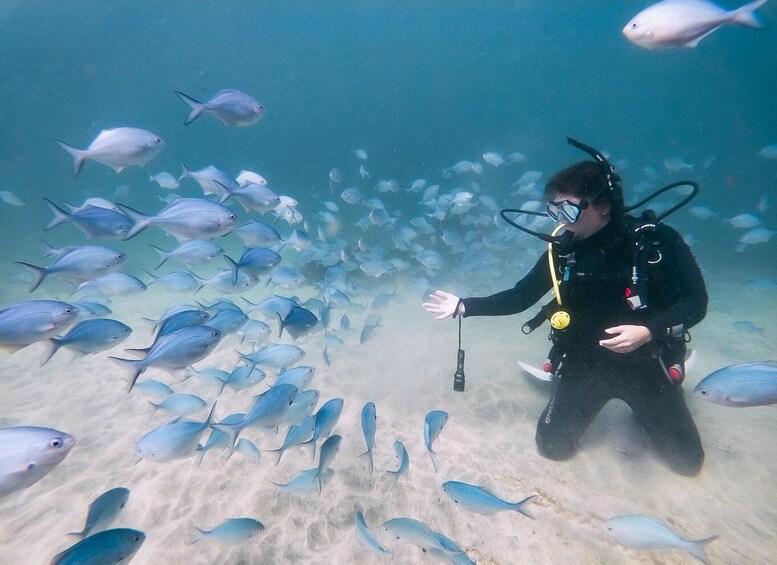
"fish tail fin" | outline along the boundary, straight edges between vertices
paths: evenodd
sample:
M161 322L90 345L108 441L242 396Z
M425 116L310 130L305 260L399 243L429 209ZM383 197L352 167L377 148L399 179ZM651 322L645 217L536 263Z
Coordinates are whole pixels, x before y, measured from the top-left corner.
M265 450L265 453L272 453L272 456L275 460L275 467L279 464L283 454L285 450L280 448L279 449L267 450Z
M718 534L710 537L698 540L689 541L687 549L689 553L690 553L699 560L706 565L710 564L704 550L705 546L712 541L718 538Z
M152 401L148 401L148 405L149 403L153 408L153 413L157 413L156 412L161 404L156 404L153 402Z
M242 428L239 427L239 424L211 424L212 428L225 434L229 437L229 445L230 451L233 451L237 440L239 435Z
M737 24L747 27L758 29L762 29L764 25L755 12L759 8L766 3L767 0L756 0L732 11L732 21Z
M215 412L215 410L217 403L215 400L214 403L210 411L207 419L204 424L204 428L210 427L213 421L213 417Z
M285 326L284 325L284 321L279 313L275 312L278 317L279 321L279 338L282 337L282 333Z
M178 179L177 180L179 183L186 178L190 176L191 171L182 160L181 162L182 172Z
M195 526L193 526L196 531L197 532L192 540L188 542L190 545L196 543L205 538L207 532Z
M128 388L127 392L131 391L138 377L144 372L146 367L142 365L141 360L134 360L126 359L110 356L109 359L122 368L128 371L130 375L128 382Z
M64 252L54 247L44 240L40 238L40 241L48 248L45 254L41 256L43 258L60 257Z
M148 244L156 251L160 258L160 262L156 265L155 269L160 268L169 258L169 253L162 249L152 244Z
M317 437L316 439L315 437L310 440L301 443L300 446L310 444L311 454L311 460L315 460L316 451Z
M57 226L70 220L70 215L62 209L46 198L44 196L44 200L50 209L54 213L54 217L52 220L44 229L45 232Z
M232 283L234 285L236 284L240 267L238 263L237 263L231 258L225 254L224 257L225 260L232 269L233 270Z
M395 471L390 471L390 470L385 472L390 478L391 482L394 487L398 482L399 476L399 472Z
M528 517L528 518L535 519L535 517L531 511L525 507L536 499L537 499L539 495L532 495L520 501L513 504L512 509Z
M200 116L204 111L204 105L200 102L193 98L179 91L175 91L175 94L183 101L190 106L191 110L184 123L184 125L188 125Z
M439 464L437 454L431 450L429 450L429 452L433 468L436 473L438 470Z
M198 467L200 466L203 459L207 451L203 446L199 445L198 446L195 451L195 466Z
M76 537L80 540L84 538L84 536L85 530L83 530L79 532L71 532L66 534L66 536L71 536Z
M124 240L130 239L151 225L150 217L143 214L127 206L118 203L118 206L122 212L134 222L133 227L124 235Z
M80 150L65 143L59 140L54 139L55 144L56 143L72 156L74 160L73 174L73 178L77 177L86 159L86 151Z
M35 279L31 288L29 292L35 291L40 285L50 272L49 268L43 267L39 267L28 263L22 262L17 261L16 264L20 265L29 269L34 275Z
M370 475L371 474L372 474L374 470L373 456L371 450L367 450L367 451L359 455L360 458L364 456L367 460Z
M50 338L47 342L47 349L44 353L41 359L40 366L45 365L53 356L57 352L61 346L61 340L54 338Z

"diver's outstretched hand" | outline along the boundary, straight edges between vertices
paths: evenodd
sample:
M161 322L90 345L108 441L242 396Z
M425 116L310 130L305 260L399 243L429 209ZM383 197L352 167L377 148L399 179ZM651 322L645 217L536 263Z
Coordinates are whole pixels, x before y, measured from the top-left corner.
M441 290L437 290L434 294L429 295L430 302L425 302L421 305L429 312L436 315L436 319L441 320L453 316L460 315L464 315L464 306L460 301L459 297Z

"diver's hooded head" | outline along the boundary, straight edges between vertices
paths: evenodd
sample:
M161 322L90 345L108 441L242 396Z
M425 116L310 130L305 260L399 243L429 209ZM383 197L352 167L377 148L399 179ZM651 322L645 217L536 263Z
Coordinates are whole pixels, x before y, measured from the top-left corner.
M621 224L625 216L625 208L622 189L618 182L614 182L609 167L600 162L590 161L581 161L561 170L552 176L545 185L544 194L546 201L553 202L567 199L579 204L583 203L581 214L577 222L567 225L566 229L574 233L576 237L584 238L590 236L611 221Z

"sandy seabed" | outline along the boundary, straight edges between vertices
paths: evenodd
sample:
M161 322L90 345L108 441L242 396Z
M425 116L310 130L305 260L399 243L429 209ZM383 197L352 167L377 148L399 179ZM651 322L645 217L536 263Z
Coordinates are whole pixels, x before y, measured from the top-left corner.
M643 514L664 520L690 540L720 535L705 548L711 563L773 563L777 554L777 484L771 475L777 461L774 437L777 415L773 407L735 409L710 404L693 395L693 386L712 370L734 363L775 358L768 327L764 336L732 330L732 323L748 318L758 326L774 326L775 294L742 293L741 283L721 281L710 287L711 295L730 298L713 302L707 318L692 334L699 360L685 380L686 397L702 436L707 460L699 477L677 476L658 459L624 403L610 402L586 434L583 450L566 463L544 460L534 445L535 423L548 398L548 385L519 372L516 359L540 366L548 348L544 328L524 337L518 328L533 312L506 318L467 318L463 324L467 387L463 394L451 390L456 357L456 322L436 321L421 309L422 290L406 289L379 313L383 320L368 342L359 344L359 332L369 310L350 310L353 331L340 334L346 345L330 351L331 367L323 363L323 331L303 337L296 343L307 352L301 363L317 367L311 387L322 391L319 406L332 397L343 397L346 405L334 431L344 438L331 468L336 472L321 494L278 496L272 482L284 483L315 464L306 448L289 448L278 467L269 453L258 461L211 451L197 468L194 457L161 464L137 459L133 446L142 435L172 418L151 409L142 391L126 392L123 371L106 358L123 354L120 348L71 362L65 350L43 367L38 366L43 346L38 343L13 355L0 354L0 426L33 425L53 427L75 435L78 444L53 472L19 496L0 499L0 563L45 563L74 542L64 534L82 529L88 504L104 491L121 485L130 489L130 499L112 527L131 527L144 531L148 537L132 563L242 564L247 563L369 563L381 560L362 545L355 534L354 513L360 509L379 542L394 553L394 563L423 563L435 560L414 546L392 539L379 524L399 516L416 518L456 541L479 564L549 563L693 563L697 560L683 551L654 552L633 550L610 541L601 528L602 521L617 514ZM530 506L536 520L511 511L485 516L460 510L440 487L448 479L484 486L510 502L539 495ZM146 347L152 329L140 316L159 316L172 304L187 302L187 297L150 290L141 299L115 299L112 317L131 325L135 333L120 347ZM223 547L204 541L192 544L196 527L210 529L229 517L253 517L267 528L240 546ZM421 438L425 413L434 409L445 409L451 416L435 445L441 467L435 473ZM361 453L366 449L359 422L362 405L374 400L378 418L374 472L370 474ZM212 405L218 391L195 377L184 382L152 367L140 378L157 378ZM261 384L240 393L227 388L218 398L216 419L248 409L252 396L268 388ZM233 368L237 349L251 350L232 335L196 367ZM248 428L243 434L263 450L280 447L286 432ZM398 468L392 445L399 438L411 456L409 471L395 484L385 472ZM344 311L333 310L333 326ZM203 420L205 409L193 418Z

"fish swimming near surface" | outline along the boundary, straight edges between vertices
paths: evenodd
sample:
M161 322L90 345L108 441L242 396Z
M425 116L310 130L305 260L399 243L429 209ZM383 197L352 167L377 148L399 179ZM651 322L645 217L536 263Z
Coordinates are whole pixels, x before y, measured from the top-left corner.
M130 562L143 544L146 538L145 534L141 531L123 528L117 528L103 531L88 537L53 557L49 565L94 565L123 563L123 565Z
M142 166L157 156L164 146L163 140L158 136L146 130L129 127L121 127L113 129L102 130L87 148L82 151L59 140L53 140L74 158L74 177L78 176L81 169L86 160L93 160L113 168L118 173L127 167L135 165Z
M622 544L632 548L652 550L679 549L687 551L703 563L709 563L704 552L704 546L719 536L714 536L697 540L688 540L681 537L664 522L641 515L623 515L608 519L603 524L603 528L606 534Z
M0 498L33 485L53 470L70 452L76 441L74 437L64 432L50 428L30 426L21 426L0 429Z
M477 513L489 515L504 510L511 510L516 511L530 518L534 518L533 514L525 506L536 499L536 495L530 496L518 502L510 503L498 497L489 491L481 487L457 481L448 481L442 484L442 488L451 499L462 508Z
M262 532L265 528L261 522L252 518L230 518L222 522L217 526L210 530L205 530L195 527L197 534L191 543L195 543L201 540L212 542L224 546L230 546L242 543L253 537L258 533Z
M192 108L183 125L188 125L205 113L211 114L225 125L235 127L244 127L252 125L261 120L265 113L265 107L251 96L238 90L232 89L223 89L206 102L202 103L179 91L175 91L176 95Z
M69 533L68 535L77 537L82 540L94 533L105 530L115 519L127 503L130 493L129 489L122 487L116 487L105 492L95 499L89 506L86 522L82 531Z
M52 337L77 320L79 309L74 305L58 301L46 300L33 300L12 305L0 310L0 348L12 353L29 345Z
M435 452L432 447L434 442L441 432L444 427L447 423L449 416L447 412L440 410L435 410L428 412L425 418L423 433L424 441L426 448L430 455L434 470L437 471L438 465Z
M754 12L768 0L756 0L734 10L725 10L707 0L663 0L652 5L642 11L626 24L622 31L628 40L639 46L649 49L663 49L677 47L696 47L702 39L706 37L723 25L729 23L752 28L762 28L763 26Z
M719 369L713 372L700 381L693 391L705 400L726 406L737 407L746 407L772 405L777 403L777 361L767 361L736 364Z

